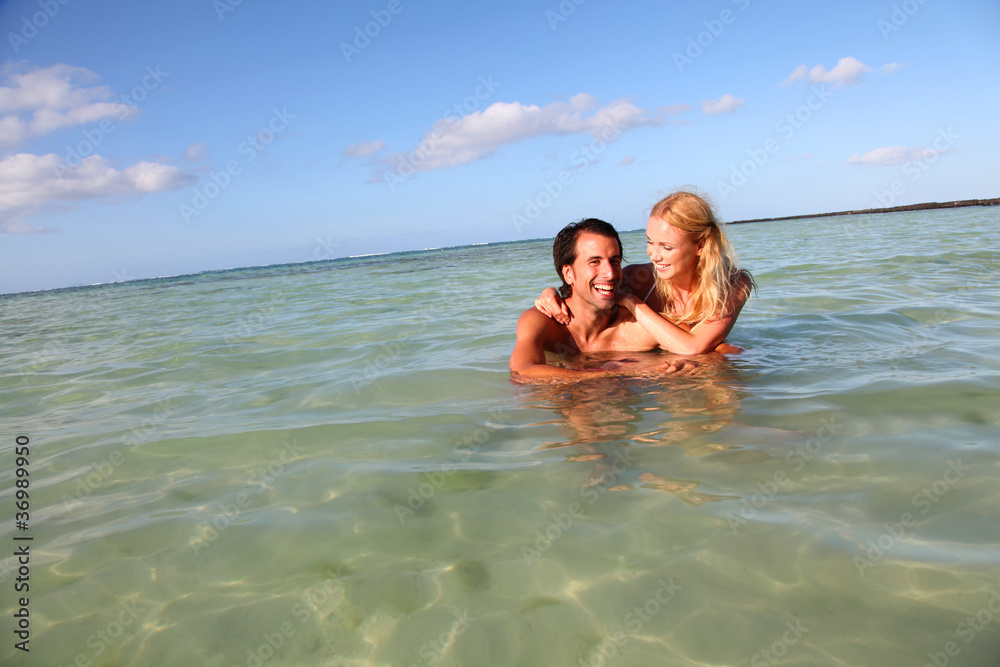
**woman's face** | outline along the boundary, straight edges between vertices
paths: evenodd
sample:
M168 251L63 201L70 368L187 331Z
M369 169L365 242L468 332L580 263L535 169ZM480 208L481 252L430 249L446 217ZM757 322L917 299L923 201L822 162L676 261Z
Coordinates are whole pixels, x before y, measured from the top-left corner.
M701 249L700 244L693 242L679 229L667 223L663 219L650 217L647 226L647 251L659 279L669 280L683 284L692 282L696 276L696 271Z

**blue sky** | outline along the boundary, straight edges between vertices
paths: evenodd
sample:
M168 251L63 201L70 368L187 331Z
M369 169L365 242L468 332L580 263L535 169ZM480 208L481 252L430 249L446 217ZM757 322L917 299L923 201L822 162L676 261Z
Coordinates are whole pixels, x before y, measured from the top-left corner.
M168 3L113 3L102 0L8 0L0 9L0 293L459 244L550 237L569 221L589 216L606 218L621 229L639 229L652 202L679 186L693 186L711 196L724 220L782 216L912 203L1000 196L1000 4L992 0L924 0L815 3L738 0L663 2L584 0L446 4L415 0L274 3L261 0L178 0Z

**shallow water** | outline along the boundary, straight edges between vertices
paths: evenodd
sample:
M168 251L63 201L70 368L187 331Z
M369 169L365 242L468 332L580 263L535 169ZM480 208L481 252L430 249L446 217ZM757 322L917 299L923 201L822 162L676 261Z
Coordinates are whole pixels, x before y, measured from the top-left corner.
M761 287L729 338L747 352L706 364L698 375L602 380L562 388L512 385L506 368L516 317L554 277L547 240L208 274L0 298L0 414L2 418L0 497L11 518L0 524L7 555L30 534L31 656L13 649L15 558L0 560L5 664L180 665L925 665L996 665L1000 659L999 420L1000 409L998 208L966 208L739 225L729 229L734 244ZM17 435L30 437L31 529L14 529L14 443ZM625 234L628 258L645 261L642 232Z

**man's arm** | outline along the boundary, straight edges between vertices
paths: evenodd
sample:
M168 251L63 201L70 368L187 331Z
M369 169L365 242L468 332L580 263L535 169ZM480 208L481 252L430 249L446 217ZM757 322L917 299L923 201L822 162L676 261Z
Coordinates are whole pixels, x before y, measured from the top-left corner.
M526 381L539 380L568 382L601 377L618 377L625 375L666 374L694 368L698 365L690 361L672 359L663 363L630 372L601 370L583 371L572 370L547 364L545 356L546 347L561 340L563 332L558 324L533 308L524 312L519 319L517 327L517 338L509 365L513 377Z
M546 364L545 351L547 345L557 339L560 325L533 308L525 311L518 320L515 346L508 365L513 374L531 378L550 378L559 377L574 378L584 373Z

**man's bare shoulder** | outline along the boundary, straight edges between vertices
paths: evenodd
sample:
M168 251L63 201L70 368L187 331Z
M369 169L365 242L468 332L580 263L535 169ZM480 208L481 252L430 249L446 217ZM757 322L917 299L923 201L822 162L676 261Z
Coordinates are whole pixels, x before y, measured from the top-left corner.
M571 337L569 330L566 326L559 323L534 308L529 308L520 315L516 329L518 338L526 337L538 338L547 343L555 343Z
M542 313L537 309L533 307L524 311L519 317L517 325L518 332L523 328L533 330L547 328L548 324L556 324L559 328L564 325L560 325L551 318Z

